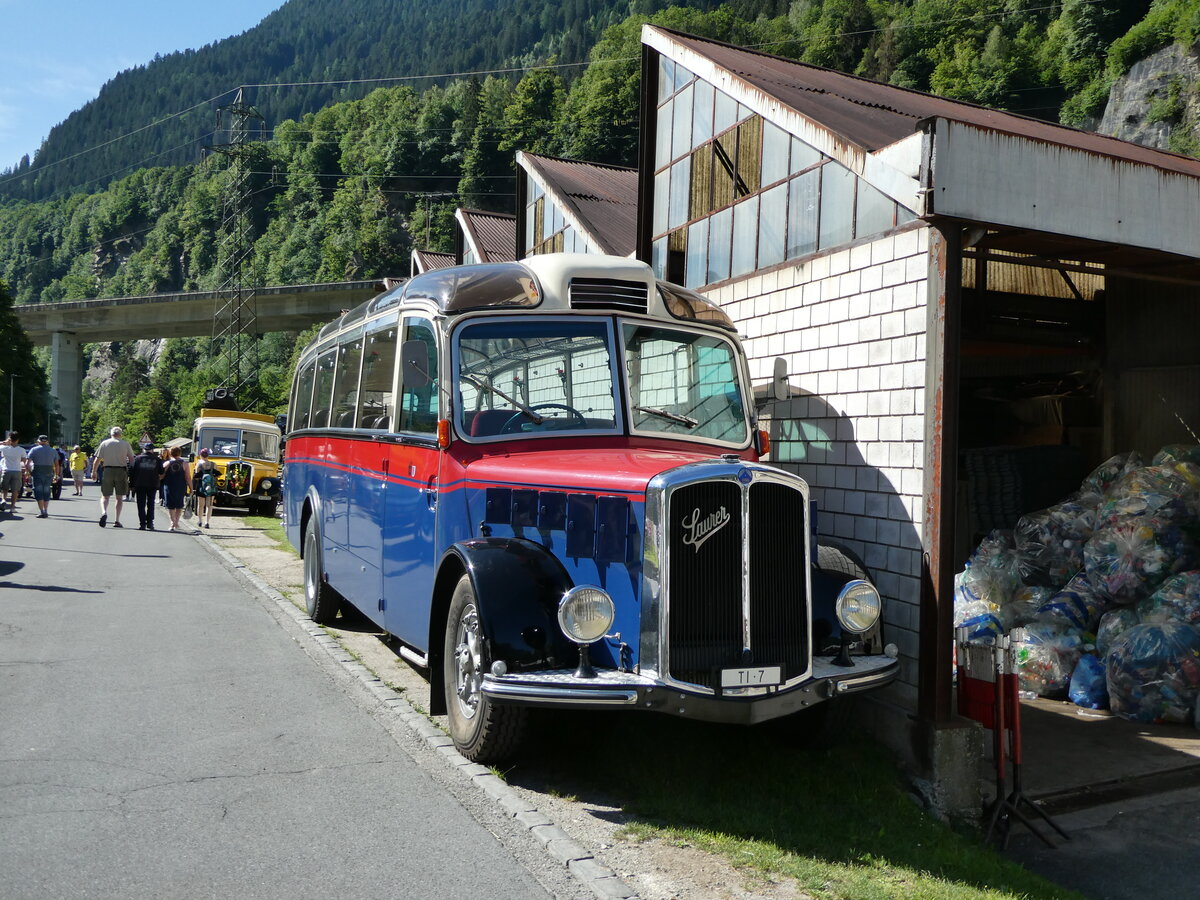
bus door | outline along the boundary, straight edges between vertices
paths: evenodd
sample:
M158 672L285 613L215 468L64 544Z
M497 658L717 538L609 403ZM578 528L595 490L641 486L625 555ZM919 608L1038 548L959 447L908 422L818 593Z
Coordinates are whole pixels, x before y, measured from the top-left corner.
M361 327L343 335L339 340L336 352L335 377L328 419L330 438L326 469L324 516L325 564L331 581L338 590L349 597L357 597L361 589L362 573L360 564L349 556L349 534L350 496L353 485L361 476L355 465L357 443L353 430L363 345L363 334Z
M354 605L379 626L384 627L381 559L383 530L388 496L394 489L389 480L395 443L392 436L399 325L398 316L393 315L368 325L362 344L361 370L354 417L356 436L351 469L353 474L350 482L347 548L357 571L352 575Z
M436 327L428 319L408 315L403 319L399 389L395 430L401 438L392 449L383 530L383 593L385 629L406 643L426 652L430 609L436 562L434 543L441 457L437 436L439 413L439 352Z

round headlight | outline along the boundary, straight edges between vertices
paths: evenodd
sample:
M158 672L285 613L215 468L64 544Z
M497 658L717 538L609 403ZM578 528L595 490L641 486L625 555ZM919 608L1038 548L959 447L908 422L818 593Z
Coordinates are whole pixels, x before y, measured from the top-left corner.
M568 590L560 603L558 611L558 622L563 632L569 639L578 644L591 644L603 637L609 630L615 618L615 608L612 600L606 592L597 587L577 586Z
M836 614L840 624L845 630L855 633L863 633L873 627L880 617L882 606L880 594L874 586L865 581L857 580L848 583L841 591L836 602Z
M264 478L260 483L260 489L263 491L269 491L273 487L274 483L271 478Z

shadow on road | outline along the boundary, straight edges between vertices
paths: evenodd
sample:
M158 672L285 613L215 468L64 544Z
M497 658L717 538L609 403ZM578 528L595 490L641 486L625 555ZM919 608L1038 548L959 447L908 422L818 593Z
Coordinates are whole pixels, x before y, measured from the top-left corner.
M102 590L92 590L72 588L62 586L44 585L35 585L0 581L0 588L12 588L37 591L89 594L102 594L106 592Z

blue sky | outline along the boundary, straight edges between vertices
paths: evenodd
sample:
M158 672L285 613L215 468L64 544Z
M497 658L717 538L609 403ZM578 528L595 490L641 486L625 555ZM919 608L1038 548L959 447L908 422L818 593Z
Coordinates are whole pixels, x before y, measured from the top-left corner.
M15 166L24 153L32 157L51 128L97 95L101 86L119 72L177 50L195 49L253 27L285 0L0 0L0 16L5 35L0 52L0 171ZM181 107L206 98L181 98Z

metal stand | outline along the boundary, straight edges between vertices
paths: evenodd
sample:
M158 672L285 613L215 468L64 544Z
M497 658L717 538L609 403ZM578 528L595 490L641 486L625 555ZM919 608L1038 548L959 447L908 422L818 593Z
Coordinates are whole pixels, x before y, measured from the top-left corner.
M996 796L985 812L987 827L984 839L990 841L995 834L1002 849L1007 848L1014 818L1023 824L1046 845L1053 848L1057 845L1036 826L1035 819L1025 812L1031 812L1040 818L1064 839L1069 840L1069 835L1025 795L1022 784L1022 754L1020 721L1019 686L1012 649L1013 637L1003 634L990 646L969 641L967 629L959 629L957 644L959 713L992 729L996 780ZM1011 761L1013 789L1008 788L1008 769Z

